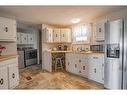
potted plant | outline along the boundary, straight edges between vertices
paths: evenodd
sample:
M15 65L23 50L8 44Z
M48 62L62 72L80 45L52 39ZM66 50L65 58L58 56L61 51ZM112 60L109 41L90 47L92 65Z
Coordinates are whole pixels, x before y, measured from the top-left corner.
M2 51L7 48L3 47L5 46L0 45L0 57L2 52Z

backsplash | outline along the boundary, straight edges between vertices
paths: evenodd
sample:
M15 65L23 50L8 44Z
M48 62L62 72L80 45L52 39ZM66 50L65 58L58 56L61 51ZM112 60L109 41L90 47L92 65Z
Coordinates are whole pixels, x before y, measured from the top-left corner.
M6 49L3 50L1 55L10 55L17 54L17 44L15 43L0 43L0 45L4 46Z
M73 44L72 46L72 50L75 51L82 50L89 51L90 49L90 45L77 44Z

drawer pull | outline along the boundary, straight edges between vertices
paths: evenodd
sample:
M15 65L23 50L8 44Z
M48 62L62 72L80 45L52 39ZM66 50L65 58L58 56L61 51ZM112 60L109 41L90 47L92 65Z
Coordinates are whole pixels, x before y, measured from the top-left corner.
M77 68L77 64L75 64L75 68Z
M2 86L4 82L3 77L2 79L1 77L0 83Z
M78 61L81 62L81 60Z
M15 78L15 74L13 72L12 76L13 80Z
M8 27L5 27L5 32L8 32Z
M85 66L83 66L83 70L85 70Z
M94 73L96 73L96 67L94 70Z

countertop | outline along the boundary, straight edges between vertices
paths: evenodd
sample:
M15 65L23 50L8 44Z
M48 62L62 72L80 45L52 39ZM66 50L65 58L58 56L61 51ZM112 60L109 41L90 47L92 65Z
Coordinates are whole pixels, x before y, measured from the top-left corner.
M18 57L18 55L14 54L16 55L4 55L0 56L0 62L3 61L14 58Z
M86 52L81 52L69 50L67 51L55 51L47 50L47 52L56 53L73 53L86 54L104 54L104 52L94 52L90 51Z

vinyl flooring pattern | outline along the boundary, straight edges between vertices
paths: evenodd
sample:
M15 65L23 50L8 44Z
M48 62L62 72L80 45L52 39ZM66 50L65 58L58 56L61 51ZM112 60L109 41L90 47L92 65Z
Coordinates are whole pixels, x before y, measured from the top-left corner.
M42 69L37 66L31 66L31 67L20 70L20 80L19 85L14 89L37 89L41 90L39 89L45 90L49 89L53 90L57 90L61 89L66 90L72 89L83 90L87 89L85 90L93 89L93 90L97 89L99 90L104 89L103 85L99 83L92 81L82 77L74 75L64 71L65 72L58 71L60 72L55 72L51 73L46 71L40 70Z

